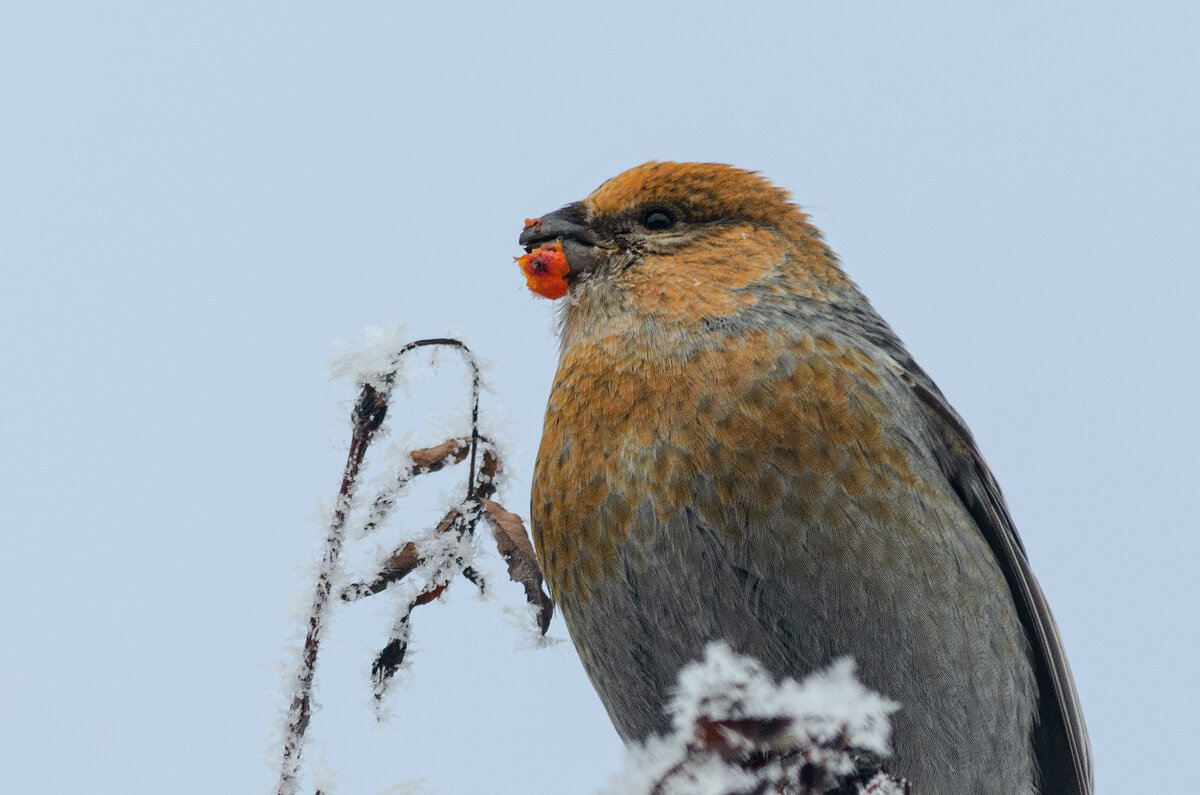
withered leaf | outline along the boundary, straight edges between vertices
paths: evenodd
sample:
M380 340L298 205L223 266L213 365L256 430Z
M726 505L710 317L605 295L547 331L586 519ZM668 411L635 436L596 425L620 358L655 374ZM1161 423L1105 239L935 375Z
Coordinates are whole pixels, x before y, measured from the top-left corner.
M350 602L379 593L393 583L398 582L424 562L419 555L415 544L409 541L390 555L373 581L352 583L343 589L340 595L343 601ZM463 529L460 524L464 518L460 508L456 507L449 510L444 516L435 529L435 533L444 533L458 527L460 534Z
M436 472L448 463L459 463L465 458L470 449L470 440L465 438L457 438L448 440L436 446L413 451L410 455L413 463L413 475L429 472Z
M379 593L393 583L402 579L414 570L421 562L415 543L409 541L393 553L385 562L376 578L370 582L356 582L345 587L340 594L342 601L350 602Z
M521 518L516 514L509 512L497 503L482 497L480 502L484 509L486 519L496 539L498 550L508 566L510 579L522 585L528 602L538 610L538 625L543 635L547 632L553 613L554 603L542 588L543 579L529 536Z

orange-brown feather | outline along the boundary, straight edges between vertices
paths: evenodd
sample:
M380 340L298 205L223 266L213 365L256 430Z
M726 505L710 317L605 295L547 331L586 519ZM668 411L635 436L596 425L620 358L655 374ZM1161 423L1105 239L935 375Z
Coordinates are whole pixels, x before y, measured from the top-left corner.
M680 507L689 506L708 524L736 533L725 514L734 505L751 524L764 525L780 510L799 520L815 518L835 528L845 519L838 506L849 494L862 502L868 514L879 520L893 520L888 492L901 484L918 484L897 441L886 436L871 385L879 381L872 363L825 338L760 331L734 338L682 362L671 362L669 378L645 364L652 350L627 350L622 358L596 345L578 344L565 351L549 405L532 497L539 552L552 587L586 600L586 587L628 535L637 502L650 500L659 521L667 521ZM712 494L698 489L699 477L711 478L716 488ZM749 481L738 473L757 473Z

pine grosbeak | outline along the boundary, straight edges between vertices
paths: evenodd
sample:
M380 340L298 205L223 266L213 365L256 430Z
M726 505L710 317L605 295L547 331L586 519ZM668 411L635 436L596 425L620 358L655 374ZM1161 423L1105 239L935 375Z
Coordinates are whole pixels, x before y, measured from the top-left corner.
M547 297L564 297L561 357L547 411L532 491L532 526L540 560L586 669L623 739L636 742L670 727L664 708L679 669L717 639L759 660L777 676L800 678L843 655L853 656L865 685L900 702L888 767L925 793L1090 793L1092 774L1087 736L1060 638L996 483L961 418L845 273L821 236L787 194L755 174L721 164L648 163L611 179L584 200L528 222L519 242L530 252L519 260L532 288Z

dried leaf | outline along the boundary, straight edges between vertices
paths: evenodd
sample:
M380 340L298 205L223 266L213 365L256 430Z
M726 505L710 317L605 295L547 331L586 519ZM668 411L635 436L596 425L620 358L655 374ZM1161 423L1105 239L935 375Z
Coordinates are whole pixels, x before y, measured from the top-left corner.
M728 762L746 754L748 749L783 748L790 742L795 743L786 733L793 721L789 718L778 717L768 718L730 718L718 720L702 715L697 718L694 729L694 738L707 753L716 754Z
M553 613L554 603L542 588L543 578L527 531L520 517L487 498L482 498L480 502L485 510L485 517L493 531L499 552L507 564L510 578L523 586L528 602L538 610L538 624L543 635L547 632Z
M340 594L342 601L350 602L379 593L393 583L402 579L414 570L422 562L415 544L410 541L394 552L385 562L376 578L368 583L353 583L345 587Z
M410 455L413 463L413 475L438 471L448 463L459 463L465 458L470 449L470 440L466 438L457 438L448 440L436 446L413 451Z
M366 583L353 583L345 587L340 594L342 601L350 602L379 593L392 584L402 579L425 561L418 554L416 545L410 541L394 552L389 557L374 580ZM464 516L458 507L449 510L444 516L435 529L436 533L446 533L460 524Z
M407 636L399 638L392 638L378 654L372 664L371 672L375 700L380 701L386 693L389 682L404 661L407 649Z
M496 476L499 469L499 460L493 448L488 444L482 447L482 463L476 478L476 487L475 496L481 498L489 498L495 494L496 488Z

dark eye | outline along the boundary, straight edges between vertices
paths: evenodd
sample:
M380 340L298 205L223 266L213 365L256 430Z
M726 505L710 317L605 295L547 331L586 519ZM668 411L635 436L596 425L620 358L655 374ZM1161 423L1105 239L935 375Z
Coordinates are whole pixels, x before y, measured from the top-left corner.
M643 215L641 221L642 225L647 229L653 231L661 231L671 229L677 221L671 213L663 209L655 209L647 210Z

